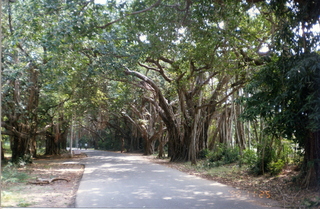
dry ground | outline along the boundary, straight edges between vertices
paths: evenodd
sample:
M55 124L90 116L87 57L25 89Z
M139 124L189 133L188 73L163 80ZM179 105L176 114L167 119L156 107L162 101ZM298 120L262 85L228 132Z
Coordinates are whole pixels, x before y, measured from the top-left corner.
M270 198L279 202L279 207L288 208L309 208L320 209L320 191L314 188L301 188L293 181L297 178L298 172L294 170L294 167L288 167L281 172L278 176L271 176L267 175L263 176L253 176L248 174L248 169L245 167L239 168L239 166L234 164L232 165L227 165L210 169L206 169L200 166L191 166L190 163L171 163L166 159L158 159L149 156L148 159L156 163L159 163L187 173L211 180L219 182L233 187L239 189L239 194L234 195L249 195L255 197L266 198Z
M44 159L35 160L34 163L29 165L17 168L16 174L12 169L12 177L6 179L2 182L1 189L2 193L1 204L2 207L74 207L75 197L84 169L84 166L78 163L80 157L85 157L84 155L80 156L80 155L72 159L69 159L64 156L56 157L48 157ZM58 180L48 184L33 184L38 178L45 179L60 178L69 180L67 181L63 180ZM25 177L22 180L21 177Z

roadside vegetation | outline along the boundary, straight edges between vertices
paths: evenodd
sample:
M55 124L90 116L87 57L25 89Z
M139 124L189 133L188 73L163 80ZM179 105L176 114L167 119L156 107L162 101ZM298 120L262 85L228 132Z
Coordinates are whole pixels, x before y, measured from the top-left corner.
M21 189L23 186L31 177L28 173L20 171L19 166L9 163L2 170L2 176L1 181L2 185L1 194L1 198L2 206L5 207L27 207L31 205L29 198L25 198L23 192ZM15 205L11 205L12 202Z
M234 194L237 197L243 196L264 199L270 199L278 201L278 207L285 208L320 208L320 200L319 191L316 187L302 188L299 180L300 170L302 155L296 155L292 149L288 149L286 160L279 163L274 163L280 160L272 160L265 168L263 176L262 173L261 163L254 150L244 152L241 160L238 149L227 148L223 148L219 151L225 155L223 155L208 151L204 153L206 157L199 159L197 164L193 165L188 162L171 162L165 158L160 159L155 155L147 159L157 163L162 164L189 174L228 185L238 189Z

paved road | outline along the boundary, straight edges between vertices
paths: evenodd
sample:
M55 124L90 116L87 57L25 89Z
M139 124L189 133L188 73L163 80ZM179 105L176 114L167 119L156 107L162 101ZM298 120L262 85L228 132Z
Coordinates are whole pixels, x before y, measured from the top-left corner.
M87 150L88 157L82 161L86 166L77 194L76 201L76 207L85 207L124 208L215 208L231 209L239 208L248 209L267 208L257 204L252 198L240 191L216 182L201 179L161 165L151 163L139 156L135 156L117 153L101 151ZM264 201L268 203L269 199L259 200L259 202Z

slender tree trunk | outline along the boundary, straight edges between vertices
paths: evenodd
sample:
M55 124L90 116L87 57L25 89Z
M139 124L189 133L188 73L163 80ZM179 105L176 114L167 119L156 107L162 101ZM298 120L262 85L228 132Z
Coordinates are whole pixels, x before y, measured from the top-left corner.
M0 141L1 145L1 160L4 160L4 150L1 142Z
M165 149L165 144L166 144L168 140L167 138L167 134L162 134L162 136L160 136L158 150L158 158L162 158L165 157L165 152L164 147Z
M196 164L197 152L199 151L197 146L199 142L199 135L201 135L202 134L198 132L198 127L199 127L203 126L203 122L202 124L200 120L201 113L201 109L197 108L198 106L199 108L202 104L202 90L199 95L198 102L197 106L192 108L195 108L195 114L193 122L193 126L191 136L191 141L189 149L189 159L194 166ZM202 80L201 78L200 80Z

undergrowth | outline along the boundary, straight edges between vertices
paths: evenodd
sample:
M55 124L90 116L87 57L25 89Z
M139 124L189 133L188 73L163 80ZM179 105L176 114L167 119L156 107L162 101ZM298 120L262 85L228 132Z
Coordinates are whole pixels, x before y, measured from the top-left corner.
M2 172L1 181L4 183L21 183L26 181L30 176L27 174L23 172L19 172L18 167L19 169L19 165L9 162L2 170Z
M25 199L21 197L19 190L12 188L16 188L19 183L25 183L30 177L27 173L19 171L19 168L21 168L21 164L16 164L9 162L7 165L2 168L2 172L1 179L3 189L7 188L6 189L1 191L2 202L5 202L10 205L0 205L3 207L11 207L10 203L15 203L15 202L19 203L15 206L22 207L27 207L31 205L30 203L26 202L26 200Z
M208 168L217 167L228 164L233 163L238 161L240 156L239 155L239 148L237 147L229 147L223 144L220 144L216 146L214 150L210 151L206 150L205 153L206 162L205 164Z

